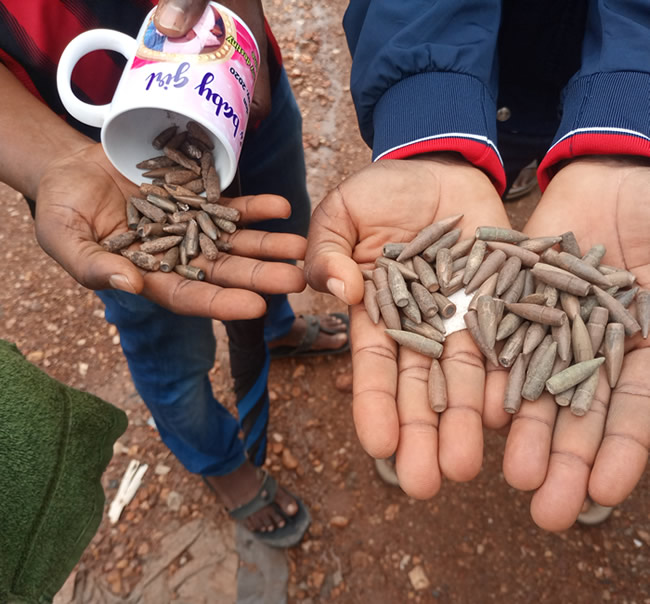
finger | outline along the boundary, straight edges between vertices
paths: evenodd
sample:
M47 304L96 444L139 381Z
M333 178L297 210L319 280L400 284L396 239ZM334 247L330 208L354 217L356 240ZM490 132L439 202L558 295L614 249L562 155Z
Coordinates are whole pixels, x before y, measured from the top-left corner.
M352 257L353 248L357 240L357 233L353 226L351 218L345 207L341 194L338 189L331 192L317 207L312 216L305 262L305 276L310 286L319 291L328 291L348 304L355 304L361 301L364 289L362 276L356 262Z
M154 23L159 32L170 37L179 37L184 35L197 23L204 11L209 1L210 0L160 0L154 15Z
M553 429L557 413L557 405L550 393L544 392L538 400L534 401L523 400L520 409L513 417L505 448L503 463L503 470L506 481L514 488L526 491L538 488L543 482L546 476L551 448Z
M581 417L576 416L566 407L559 412L554 432L547 474L543 483L532 498L531 505L531 515L538 526L547 530L557 531L569 528L575 521L582 508L587 492L587 487L592 466L601 442L610 395L610 390L605 377L605 370L601 367L598 386L589 412Z
M244 229L235 231L232 235L221 239L232 244L232 254L251 258L270 259L281 259L302 260L304 256L307 243L305 238L297 235Z
M442 355L440 360L447 384L448 406L440 418L439 437L440 441L439 454L441 472L447 477L456 481L466 481L476 477L482 465L483 443L482 414L485 385L484 360L471 339L467 331L464 330L451 335L446 339Z
M145 284L142 295L162 306L178 314L207 317L219 320L235 320L256 318L262 316L266 310L266 303L261 296L253 292L235 288L225 289L206 282L188 280L175 273L163 273L158 271L145 274L144 278Z
M291 214L291 205L285 198L277 195L267 194L254 195L242 196L233 198L221 197L219 201L219 205L224 205L238 209L241 213L241 224L248 224L265 220L281 218L288 218Z
M387 458L395 452L399 437L399 424L396 405L397 375L396 343L385 334L383 322L378 325L373 324L362 305L350 306L350 331L353 377L353 416L356 430L362 446L374 458Z
M397 406L400 428L396 462L396 470L401 488L410 496L420 499L432 497L439 491L441 484L441 476L438 461L438 414L432 411L429 404L427 383L431 360L402 346L399 351L398 369Z
M595 501L602 505L613 506L623 501L632 491L644 472L647 463L650 446L650 392L647 381L647 370L650 359L650 351L644 349L630 352L626 355L620 377L612 394L603 441L596 458L589 483L589 492Z
M504 398L509 374L509 370L500 365L496 367L490 363L486 363L486 376L484 400L483 421L484 426L490 429L497 430L502 430L508 426L512 419L512 415L507 413L504 409Z

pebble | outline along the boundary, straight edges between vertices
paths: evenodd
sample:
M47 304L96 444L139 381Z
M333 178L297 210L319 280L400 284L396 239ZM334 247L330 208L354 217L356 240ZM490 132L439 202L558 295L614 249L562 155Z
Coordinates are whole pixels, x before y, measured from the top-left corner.
M293 372L292 377L294 379L304 376L306 371L305 365L302 364L297 366Z
M423 590L429 588L430 583L426 575L422 566L415 566L408 574L409 579L414 589L418 591Z
M32 363L37 363L41 361L44 357L44 352L40 350L36 350L29 353L26 355L27 362L28 361Z
M394 503L389 505L388 505L384 512L384 517L386 521L393 521L398 516L400 507L399 504Z
M170 491L166 499L166 504L170 510L176 512L180 510L183 500L183 496L179 493L175 491Z
M154 472L157 475L163 476L166 475L170 472L171 468L170 467L160 463L155 466Z
M82 377L86 376L88 371L89 365L88 363L80 362L79 361L78 368L79 373Z
M351 520L347 517L340 515L334 515L330 520L330 525L339 528L346 528Z
M319 571L315 571L310 574L309 578L309 582L316 590L320 590L323 584L325 577L325 573Z
M295 470L298 466L298 460L291 452L287 447L282 450L282 463L286 469Z
M345 373L337 376L335 384L336 389L341 392L348 393L352 393L353 382L353 378L352 373Z

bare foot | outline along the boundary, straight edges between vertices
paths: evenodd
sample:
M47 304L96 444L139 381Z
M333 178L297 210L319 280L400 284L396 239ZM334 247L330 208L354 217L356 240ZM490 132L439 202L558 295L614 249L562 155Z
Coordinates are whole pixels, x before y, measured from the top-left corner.
M311 348L313 350L335 350L344 346L348 342L347 327L346 323L339 318L328 314L317 315L320 321L321 328ZM302 316L297 316L290 330L287 335L269 342L269 348L273 348L281 346L298 346L303 338L307 328L307 324L305 320Z
M263 479L263 473L249 461L247 461L231 473L223 476L206 476L205 479L208 483L220 497L227 509L232 510L246 503L255 497L259 490ZM255 532L270 532L285 525L285 519L278 512L273 505L268 505L250 516L244 521L244 526L249 530ZM294 516L298 511L298 506L296 502L283 488L279 486L274 501L282 510L286 516Z

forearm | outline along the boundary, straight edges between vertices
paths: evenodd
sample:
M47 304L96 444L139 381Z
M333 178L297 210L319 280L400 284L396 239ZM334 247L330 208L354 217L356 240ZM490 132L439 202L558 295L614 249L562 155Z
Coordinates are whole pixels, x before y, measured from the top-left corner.
M93 144L91 140L79 133L34 96L11 74L7 68L0 64L0 144L0 181L5 182L31 199L36 199L40 180L47 166L52 160L69 155Z

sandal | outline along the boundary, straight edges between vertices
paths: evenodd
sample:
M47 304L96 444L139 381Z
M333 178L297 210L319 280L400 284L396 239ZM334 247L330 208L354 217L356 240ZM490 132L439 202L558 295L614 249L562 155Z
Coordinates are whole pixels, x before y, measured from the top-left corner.
M349 334L349 318L347 314L339 312L328 315L338 318L345 323L348 339L344 345L338 348L332 349L311 349L321 331L325 333L332 334L343 333L340 331L331 329L321 324L319 317L315 315L306 314L300 315L306 322L306 330L300 342L297 346L278 346L269 349L270 357L274 359L297 357L308 357L341 354L346 352L350 349Z
M228 511L229 515L236 521L241 523L249 517L265 507L273 505L277 513L285 519L285 525L269 532L255 531L248 531L259 541L271 547L280 548L288 548L296 545L301 541L311 522L311 518L307 506L296 496L285 488L288 494L294 499L298 507L297 514L288 517L275 502L275 497L278 487L277 481L264 469L262 483L256 495L250 501ZM203 477L204 481L212 491L219 495L209 482Z

